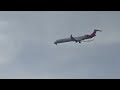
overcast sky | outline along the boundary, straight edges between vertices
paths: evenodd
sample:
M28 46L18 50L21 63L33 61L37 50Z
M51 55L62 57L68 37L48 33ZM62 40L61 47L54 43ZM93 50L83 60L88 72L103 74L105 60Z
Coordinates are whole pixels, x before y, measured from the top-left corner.
M30 11L32 12L26 11L11 11L7 12L7 11L2 12L1 10L0 15L0 78L39 78L37 79L45 78L50 79L48 78L59 79L64 78L77 79L106 78L120 78L120 12L112 11L55 11ZM81 36L85 34L91 34L95 28L98 29L102 29L102 32L97 32L96 36L92 42L82 42L81 44L73 42L63 43L56 46L54 43L55 40L69 37L72 33L74 38L74 36Z

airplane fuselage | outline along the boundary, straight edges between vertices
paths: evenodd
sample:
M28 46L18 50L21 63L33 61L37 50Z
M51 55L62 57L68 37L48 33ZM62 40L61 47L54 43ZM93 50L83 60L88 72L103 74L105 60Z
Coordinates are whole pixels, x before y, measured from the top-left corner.
M57 43L71 42L71 41L78 42L80 43L81 40L84 40L85 38L84 36L80 36L80 37L73 37L74 39L71 39L71 38L64 38L64 39L60 39L55 41L54 44L57 44ZM75 40L74 39L75 39Z
M77 43L77 42L81 43L81 41L86 39L90 39L96 36L96 32L99 31L101 32L103 30L100 30L94 29L94 32L92 34L88 35L81 36L77 37L73 37L71 33L71 36L68 38L60 39L55 41L54 44L58 45L56 44L60 43L69 42L73 41Z

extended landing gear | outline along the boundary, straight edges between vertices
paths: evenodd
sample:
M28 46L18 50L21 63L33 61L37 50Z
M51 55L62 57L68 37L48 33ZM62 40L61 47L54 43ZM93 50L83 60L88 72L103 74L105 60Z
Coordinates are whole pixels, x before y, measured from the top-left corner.
M77 42L81 43L81 41L75 41L77 44Z
M77 42L81 43L81 41L76 40L72 35L72 33L70 37L71 39L71 40L75 41L77 44Z
M57 43L55 42L53 43L57 45Z
M55 43L56 45L58 44L56 43Z

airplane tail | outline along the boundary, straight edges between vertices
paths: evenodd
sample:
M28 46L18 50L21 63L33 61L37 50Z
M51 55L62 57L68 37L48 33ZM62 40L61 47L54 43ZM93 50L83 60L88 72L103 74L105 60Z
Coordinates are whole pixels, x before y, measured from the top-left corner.
M97 35L96 34L97 31L102 32L102 30L94 29L94 32L89 36L93 37Z

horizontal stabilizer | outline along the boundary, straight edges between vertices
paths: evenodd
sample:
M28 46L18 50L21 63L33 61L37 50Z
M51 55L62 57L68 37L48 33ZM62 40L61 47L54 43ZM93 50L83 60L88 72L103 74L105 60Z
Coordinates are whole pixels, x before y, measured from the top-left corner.
M97 31L102 32L102 30L94 29L94 31Z

